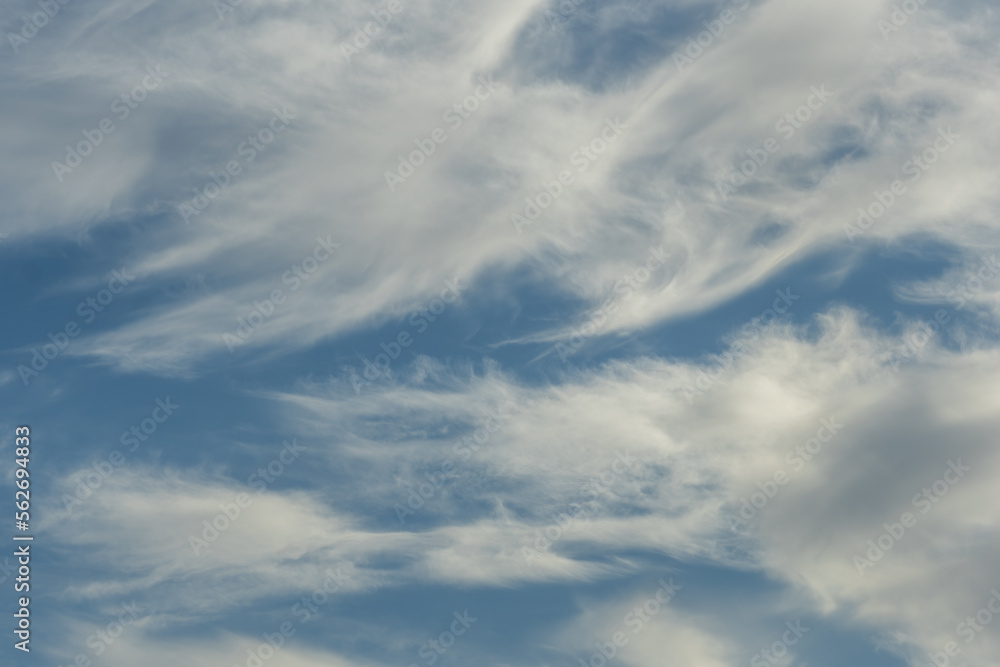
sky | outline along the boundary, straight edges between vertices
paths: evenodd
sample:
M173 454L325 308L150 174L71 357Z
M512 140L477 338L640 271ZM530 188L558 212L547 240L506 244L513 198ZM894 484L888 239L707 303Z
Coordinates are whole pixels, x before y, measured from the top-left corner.
M30 651L19 650L10 614L0 664L55 667L362 667L413 666L1000 667L1000 512L995 485L1000 473L1000 191L995 187L1000 140L1000 13L993 2L959 0L338 0L4 0L0 52L0 305L0 453L4 502L13 505L19 467L30 471L31 591L16 593L15 540L0 558L3 613L13 614L30 593ZM16 427L30 428L30 464L20 467Z

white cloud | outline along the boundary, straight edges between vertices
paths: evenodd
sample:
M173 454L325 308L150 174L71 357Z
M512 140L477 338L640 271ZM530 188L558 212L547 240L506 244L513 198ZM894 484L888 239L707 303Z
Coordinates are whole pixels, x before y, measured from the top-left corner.
M198 362L227 348L222 337L307 252L316 236L331 234L345 251L245 346L287 350L406 315L456 275L472 282L489 270L528 271L534 282L597 304L614 295L613 286L655 244L674 253L669 268L625 304L608 329L622 332L721 303L815 252L846 242L843 227L873 200L873 187L888 186L915 152L931 144L938 128L952 126L964 137L860 240L862 244L927 232L971 251L991 237L988 226L997 209L991 174L998 144L990 109L996 73L983 63L980 38L996 23L986 13L952 17L928 7L889 40L883 40L875 21L891 11L888 3L861 2L823 6L774 0L754 6L682 74L669 57L604 90L582 81L533 79L517 37L531 33L533 49L566 49L573 33L543 30L542 3L459 3L461 10L413 2L350 64L338 47L369 16L367 3L350 3L322 9L306 2L267 7L244 3L220 22L209 7L183 18L156 4L137 14L116 5L99 13L71 63L60 59L50 43L38 43L31 58L18 59L7 88L13 96L39 103L37 90L69 90L79 103L36 115L29 124L8 122L0 140L12 154L5 193L17 217L33 223L12 230L14 237L149 219L130 263L148 282L184 280L193 273L207 275L214 292L178 302L156 299L130 323L81 341L74 353L95 355L126 370L189 375L205 369ZM146 65L162 61L172 74L62 185L55 181L49 164L105 114L112 99L140 82ZM284 103L298 110L298 118L203 212L186 226L177 211L228 159ZM522 236L509 219L558 175L581 145L600 135L604 118L628 117L629 129ZM804 103L815 84L837 93L725 206L717 197L716 182L776 133L775 122ZM393 195L383 177L438 126L450 137ZM474 92L479 76L492 74L504 85L455 129L442 119L448 109ZM112 30L148 35L144 56L136 59ZM553 243L565 250L561 259L546 253ZM9 121L24 114L17 104L7 111Z
M1000 360L995 349L959 354L929 342L918 358L894 371L889 363L899 342L867 328L848 310L820 315L818 338L788 326L772 326L712 389L689 404L683 389L710 365L646 359L567 376L560 384L527 388L494 368L479 376L429 362L393 386L358 396L342 381L281 396L306 437L328 443L310 454L310 469L335 469L350 460L363 461L364 477L321 497L303 492L266 492L200 559L192 558L186 536L238 492L230 484L185 473L124 472L87 505L86 532L62 521L63 540L78 544L122 534L124 567L115 571L116 584L98 580L70 593L127 595L148 586L180 579L220 591L202 611L244 599L307 588L330 562L352 564L357 591L414 581L507 586L533 581L590 580L635 571L637 566L623 551L638 549L664 553L683 561L755 569L787 582L798 600L823 614L842 612L903 643L897 650L934 650L955 633L951 623L985 604L999 544L991 537L1000 519L990 498L1000 462L992 445L998 405L991 383ZM432 527L395 523L394 504L407 502L407 483L416 489L449 458L455 463L450 475L416 512ZM919 517L916 525L861 577L853 559L907 510ZM505 399L510 417L468 461L456 455L453 444ZM925 514L912 499L959 459L973 469ZM779 470L788 478L734 536L728 519ZM580 489L609 471L619 451L637 459L632 468L609 476L588 495ZM538 532L554 526L578 502L587 509L573 524L550 532L551 545L538 546ZM987 657L996 647L986 633L962 652L968 660ZM360 502L368 523L334 506ZM233 587L239 573L252 575L257 585ZM390 554L403 560L389 568L374 564ZM538 548L535 559L525 559L524 547ZM184 605L183 586L170 605Z

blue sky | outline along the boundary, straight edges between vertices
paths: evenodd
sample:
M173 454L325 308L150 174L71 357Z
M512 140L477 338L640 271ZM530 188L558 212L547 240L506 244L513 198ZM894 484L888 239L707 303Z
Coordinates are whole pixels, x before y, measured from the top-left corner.
M381 667L389 665L803 667L997 667L1000 643L990 604L1000 603L996 434L1000 421L1000 241L996 221L998 12L986 2L781 1L311 1L9 3L3 9L0 267L5 325L0 331L1 453L14 461L14 426L32 427L32 652L2 645L2 665ZM4 608L14 608L13 577L0 556ZM14 463L1 484L14 496Z

